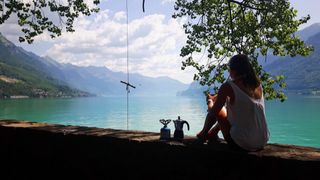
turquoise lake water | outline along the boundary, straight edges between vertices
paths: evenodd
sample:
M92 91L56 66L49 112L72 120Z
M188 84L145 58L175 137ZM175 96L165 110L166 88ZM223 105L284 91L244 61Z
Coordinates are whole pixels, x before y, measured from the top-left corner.
M0 119L13 119L53 123L69 125L77 125L108 128L123 129L127 129L126 97L92 97L88 98L52 99L30 99L8 100L0 100ZM293 96L283 103L276 101L267 101L266 106L267 120L271 136L269 142L274 143L291 144L316 147L320 147L320 96ZM155 132L159 132L162 126L159 122L159 119L177 119L177 115L188 121L190 125L190 132L185 128L185 134L190 135L194 135L201 130L206 113L206 108L205 99L198 98L178 97L156 97L152 98L142 97L130 97L129 110L129 122L128 126L130 130L141 130ZM169 127L173 134L174 126L170 122Z

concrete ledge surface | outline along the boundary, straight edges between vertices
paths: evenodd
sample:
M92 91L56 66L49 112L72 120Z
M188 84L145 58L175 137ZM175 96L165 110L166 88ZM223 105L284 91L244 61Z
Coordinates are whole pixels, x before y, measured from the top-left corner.
M75 179L179 179L198 179L202 178L217 179L306 179L318 176L320 168L320 149L310 147L276 144L268 144L263 151L246 153L230 150L225 142L212 145L200 145L195 143L195 137L186 137L184 141L159 141L159 133L136 131L130 131L89 127L72 126L12 120L0 120L0 153L3 155L1 173L4 179L21 179L32 178L59 179L63 177Z

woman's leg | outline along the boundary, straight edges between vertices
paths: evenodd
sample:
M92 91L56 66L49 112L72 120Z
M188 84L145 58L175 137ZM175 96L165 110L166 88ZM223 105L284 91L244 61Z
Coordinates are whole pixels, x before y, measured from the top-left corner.
M212 128L210 130L208 133L208 139L212 139L214 140L218 138L218 132L221 130L225 138L225 134L227 138L228 135L229 137L230 126L229 122L227 120L227 114L226 109L224 106L221 111L219 113L217 119L218 123ZM223 131L222 129L223 127Z
M208 131L210 130L213 125L217 122L216 117L214 117L214 116L210 111L213 107L215 101L213 101L208 95L207 100L207 104L208 108L207 111L209 113L207 113L203 128L197 135L197 136L199 139L206 140L207 138Z
M216 140L219 130L221 130L225 141L227 141L228 144L231 149L239 151L248 152L235 143L231 137L230 132L231 126L228 120L227 119L226 113L225 111L225 116L221 116L221 114L218 119L218 123L208 132L208 137L210 141L210 137L212 140Z
M231 126L228 120L227 121L227 116L219 118L218 117L218 122L219 126L224 138L227 142L230 142L231 138L230 133Z
M207 114L203 128L197 135L198 138L201 139L206 140L207 136L209 131L212 127L217 121L217 118L209 111Z
M220 130L220 128L219 123L216 123L209 131L207 137L208 140L218 140L219 136L218 138L218 133Z

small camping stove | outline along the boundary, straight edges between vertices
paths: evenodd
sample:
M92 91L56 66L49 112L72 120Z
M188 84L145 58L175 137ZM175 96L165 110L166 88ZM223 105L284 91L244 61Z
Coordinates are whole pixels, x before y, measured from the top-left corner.
M171 121L170 119L164 120L166 119L162 119L158 120L164 125L164 127L160 129L160 140L169 140L171 136L170 134L170 130L167 126Z

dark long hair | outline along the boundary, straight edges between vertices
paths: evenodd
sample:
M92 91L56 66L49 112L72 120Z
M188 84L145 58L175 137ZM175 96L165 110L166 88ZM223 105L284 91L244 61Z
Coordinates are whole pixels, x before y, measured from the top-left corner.
M230 70L232 70L236 71L237 76L240 78L245 86L251 88L255 88L259 86L260 84L260 80L257 76L250 61L248 56L241 54L239 54L232 57L229 62L229 66Z

